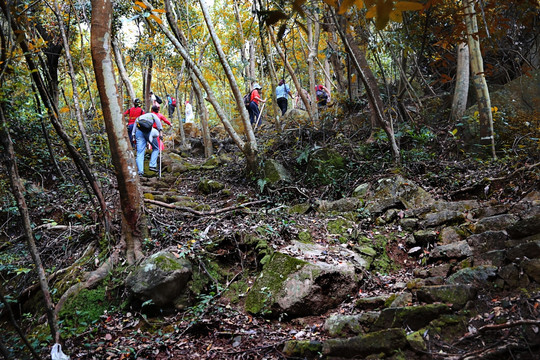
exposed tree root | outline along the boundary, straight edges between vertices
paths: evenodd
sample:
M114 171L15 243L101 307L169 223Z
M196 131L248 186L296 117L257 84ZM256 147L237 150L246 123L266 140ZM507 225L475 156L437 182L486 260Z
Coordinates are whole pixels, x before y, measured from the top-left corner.
M208 211L198 211L188 207L178 206L171 204L165 203L157 200L145 199L144 201L152 204L167 208L179 210L188 212L197 216L201 216L201 217L214 215L227 212L236 210L255 205L263 204L267 202L267 200L260 200L249 202L235 206L228 207L220 209Z
M61 297L56 305L55 310L55 315L58 316L58 314L62 308L69 296L77 293L84 289L90 288L106 277L113 268L119 259L121 250L120 247L116 247L108 259L102 263L100 267L94 271L86 274L85 281L76 284L70 287Z

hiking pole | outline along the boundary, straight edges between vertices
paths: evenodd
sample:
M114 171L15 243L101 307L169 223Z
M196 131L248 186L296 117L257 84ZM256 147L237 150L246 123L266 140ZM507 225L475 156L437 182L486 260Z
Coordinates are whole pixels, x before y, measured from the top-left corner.
M260 118L261 118L266 102L264 102L262 107L261 108L259 115L255 124L254 132L258 127Z
M162 168L162 150L160 147L159 152L159 178L161 178ZM164 141L162 140L160 139L160 141Z

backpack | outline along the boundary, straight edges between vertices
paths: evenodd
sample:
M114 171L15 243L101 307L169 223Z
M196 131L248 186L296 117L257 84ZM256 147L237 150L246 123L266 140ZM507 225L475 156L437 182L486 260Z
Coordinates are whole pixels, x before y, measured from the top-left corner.
M251 96L252 92L251 90L248 94L244 95L243 99L245 107L247 108L245 109L248 109L251 102Z
M137 127L141 132L146 133L150 132L151 131L153 127L154 121L153 119L147 119L145 118L141 119L140 116L137 123Z
M328 96L328 95L324 90L320 89L319 88L316 92L316 96L318 101L322 101L327 100Z
M158 104L162 104L163 102L161 98L157 95L155 95L156 101Z
M172 97L171 98L171 106L176 107L177 103L176 99Z

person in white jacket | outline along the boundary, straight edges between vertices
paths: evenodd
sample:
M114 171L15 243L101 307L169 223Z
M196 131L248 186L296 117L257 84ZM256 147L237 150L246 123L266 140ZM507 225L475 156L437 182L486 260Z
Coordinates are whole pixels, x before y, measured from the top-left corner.
M185 105L185 122L188 123L192 123L194 119L194 116L192 106L188 100L186 100Z

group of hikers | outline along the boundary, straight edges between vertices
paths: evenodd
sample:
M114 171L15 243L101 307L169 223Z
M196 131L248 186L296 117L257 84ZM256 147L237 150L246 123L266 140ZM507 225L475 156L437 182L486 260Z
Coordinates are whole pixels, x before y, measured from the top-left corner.
M252 126L260 124L260 115L261 111L259 108L260 103L264 103L267 101L262 99L262 88L260 84L255 83L251 92L247 96L249 100L245 101L246 107L250 116L250 122ZM277 87L275 92L277 103L281 111L282 116L288 111L288 99L293 97L292 93L288 85L286 84L284 79L281 79ZM323 85L317 85L315 88L316 98L317 104L319 108L327 106L327 105L330 100L330 91ZM295 98L294 107L299 109L306 110L305 105L298 93ZM311 104L311 97L308 91L304 89L300 89L308 100Z
M171 123L160 111L161 105L164 101L150 90L151 113L146 113L141 107L142 103L140 99L135 99L132 106L122 114L129 117L127 127L130 144L136 151L136 162L139 176L144 176L144 159L147 146L152 148L149 166L149 170L155 172L159 171L161 176L161 163L159 170L157 166L158 157L163 149L163 122L171 127ZM248 111L251 125L257 127L260 123L262 109L258 108L260 104L265 104L266 100L262 98L262 86L258 83L254 83L251 92L244 97L244 102ZM282 78L276 89L276 98L282 116L288 111L288 98L293 96L289 87ZM317 104L320 108L326 106L330 99L330 92L324 85L315 86ZM191 123L194 119L193 108L187 100L185 106L185 123ZM176 99L167 94L167 106L169 118L173 116L176 106ZM305 110L305 106L298 93L295 100L295 107ZM308 91L301 89L306 98L311 102L311 98Z

